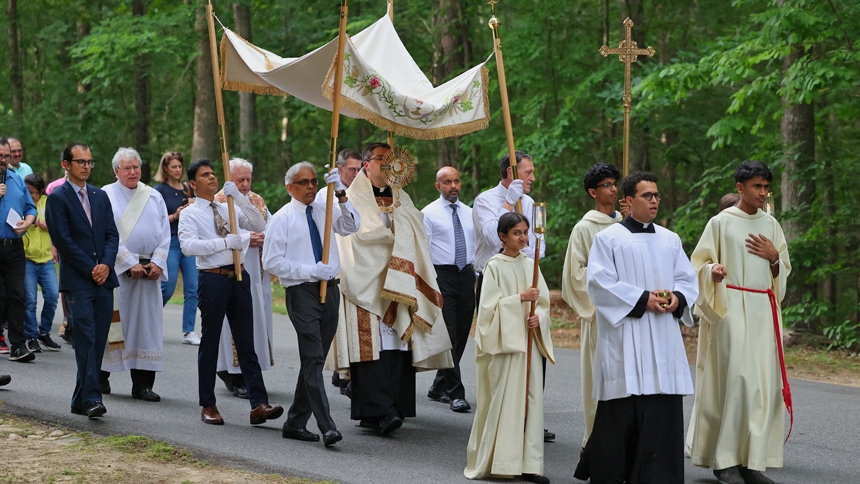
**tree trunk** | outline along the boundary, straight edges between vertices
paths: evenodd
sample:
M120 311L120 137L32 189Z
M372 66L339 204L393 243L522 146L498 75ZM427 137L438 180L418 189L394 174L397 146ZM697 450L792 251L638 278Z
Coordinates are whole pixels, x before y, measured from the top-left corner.
M201 158L215 159L219 152L219 142L212 68L206 14L206 0L198 0L195 22L195 32L197 36L197 49L199 54L197 58L196 69L196 93L194 105L194 117L191 159L188 164ZM215 163L217 167L221 163Z
M12 106L16 121L20 128L20 123L23 118L23 100L24 96L22 75L19 50L17 0L8 0L8 36L9 58L9 68L10 82L12 90Z
M452 0L440 0L438 17L440 37L441 58L436 70L436 83L440 84L448 80L463 67L464 60L464 47L461 43L462 39L460 35L462 28L460 21L461 16L459 2ZM448 139L441 139L437 141L437 169L446 166L455 166L459 160L459 136Z
M631 173L638 170L651 171L650 160L650 130L646 122L638 124L631 113L631 131L629 163L629 169ZM644 0L622 0L625 7L626 14L634 23L632 38L637 44L639 48L646 48L646 28L644 6ZM637 62L632 65L631 78L636 75L635 71L642 68L636 64L647 62L648 56L638 56ZM626 38L626 31L622 24L621 29L621 39ZM636 99L632 101L635 108Z
M138 57L134 67L135 87L134 85L136 115L134 133L134 144L142 159L141 168L141 182L149 183L152 173L151 162L153 158L149 145L150 98L149 93L149 56L144 54ZM132 12L134 16L141 17L145 15L145 8L143 0L132 0Z
M815 161L815 132L814 105L810 103L792 104L789 99L783 98L784 113L781 124L784 169L781 180L782 198L781 208L784 213L792 213L795 215L783 221L783 227L787 241L790 242L801 237L809 229L803 213L799 210L804 201L811 201L813 197L813 182L800 175L799 171ZM809 293L815 294L816 287L803 281L808 277L808 270L797 264L794 268L792 276L795 282L787 295L786 308L800 303L804 294ZM805 56L804 48L799 45L793 45L789 54L783 61L783 73L791 68L793 64ZM807 328L817 323L811 320L806 322Z
M251 93L239 92L239 105L240 111L239 124L240 150L243 156L250 158L252 156L253 138L257 130L256 94ZM236 33L248 41L252 43L251 15L250 6L240 2L234 2L234 12Z

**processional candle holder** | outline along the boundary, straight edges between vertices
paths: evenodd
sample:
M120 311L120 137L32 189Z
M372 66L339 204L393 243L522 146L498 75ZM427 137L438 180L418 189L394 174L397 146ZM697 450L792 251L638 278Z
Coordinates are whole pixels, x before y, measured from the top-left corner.
M765 203L765 210L768 215L775 216L775 202L773 192L768 192Z
M547 222L547 206L546 202L539 202L534 204L533 221L533 232L537 235L541 235L546 232Z

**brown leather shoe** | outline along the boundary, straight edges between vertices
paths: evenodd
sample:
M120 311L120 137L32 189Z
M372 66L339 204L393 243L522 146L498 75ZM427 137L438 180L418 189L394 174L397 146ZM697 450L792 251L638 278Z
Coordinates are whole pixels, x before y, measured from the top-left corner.
M204 423L208 424L217 425L223 425L224 421L217 408L217 406L211 406L209 407L203 407L201 411L201 419Z
M267 403L256 405L256 407L250 412L250 425L257 425L262 424L269 420L277 419L282 415L284 411L282 406L272 406Z

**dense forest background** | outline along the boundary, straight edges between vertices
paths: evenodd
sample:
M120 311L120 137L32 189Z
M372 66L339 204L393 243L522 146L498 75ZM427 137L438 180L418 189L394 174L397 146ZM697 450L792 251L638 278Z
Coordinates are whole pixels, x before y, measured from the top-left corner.
M793 271L784 313L787 324L826 333L838 347L860 346L860 199L855 191L860 170L860 40L849 34L860 21L860 2L853 0L548 0L533 2L506 0L498 5L517 147L534 155L538 179L532 196L550 203L549 255L542 265L551 285L558 286L569 230L592 204L582 188L582 173L596 161L621 162L622 62L598 55L600 45L616 46L624 34L622 22L628 16L635 22L633 36L641 48L652 44L657 54L634 65L631 168L655 171L662 177L661 223L680 233L690 251L722 195L734 190L731 172L742 159L760 159L774 170L777 214L790 241ZM60 176L59 155L67 141L88 142L98 163L93 182L104 185L114 179L108 164L118 146L134 146L144 157L144 181L149 180L163 151L184 151L187 160L219 157L204 4L202 0L7 0L7 13L0 26L8 35L7 49L0 49L0 134L22 138L27 162L50 179ZM275 210L287 201L281 178L289 165L304 159L321 166L327 159L331 115L292 98L224 92L230 152L256 164L254 188ZM395 26L413 57L434 83L445 81L493 53L488 8L482 1L395 0ZM257 45L286 57L300 55L336 37L339 2L255 0L218 1L214 7L221 21ZM458 138L432 142L396 139L420 160L419 178L408 189L420 207L435 198L433 174L438 166L452 164L463 173L465 202L498 182L498 159L506 151L495 67L490 61L492 121L488 129ZM348 32L356 33L386 13L386 0L351 0ZM344 120L341 124L340 146L356 148L387 135L364 121Z

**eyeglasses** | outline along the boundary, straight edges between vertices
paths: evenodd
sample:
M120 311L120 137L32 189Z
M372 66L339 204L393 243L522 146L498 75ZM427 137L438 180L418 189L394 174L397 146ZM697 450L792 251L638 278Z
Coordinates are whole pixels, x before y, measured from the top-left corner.
M618 183L617 183L605 182L607 183L600 184L595 187L598 188L610 189L613 187L618 187Z
M378 155L373 157L372 157L368 160L371 161L384 161L386 157L385 155Z
M0 160L4 160L7 161L11 160L11 155L0 155Z
M73 159L69 161L76 163L79 167L89 166L90 167L94 167L96 162L92 159L88 160L82 159Z
M317 178L314 178L310 179L294 180L291 184L293 185L297 185L301 187L308 187L309 184L315 187L318 186L319 182Z
M138 165L131 165L133 166L128 166L120 168L122 171L127 172L136 171L140 171L142 166Z
M644 193L639 195L635 195L643 198L647 201L651 201L653 197L654 198L659 202L662 198L662 194L659 192L646 192Z

